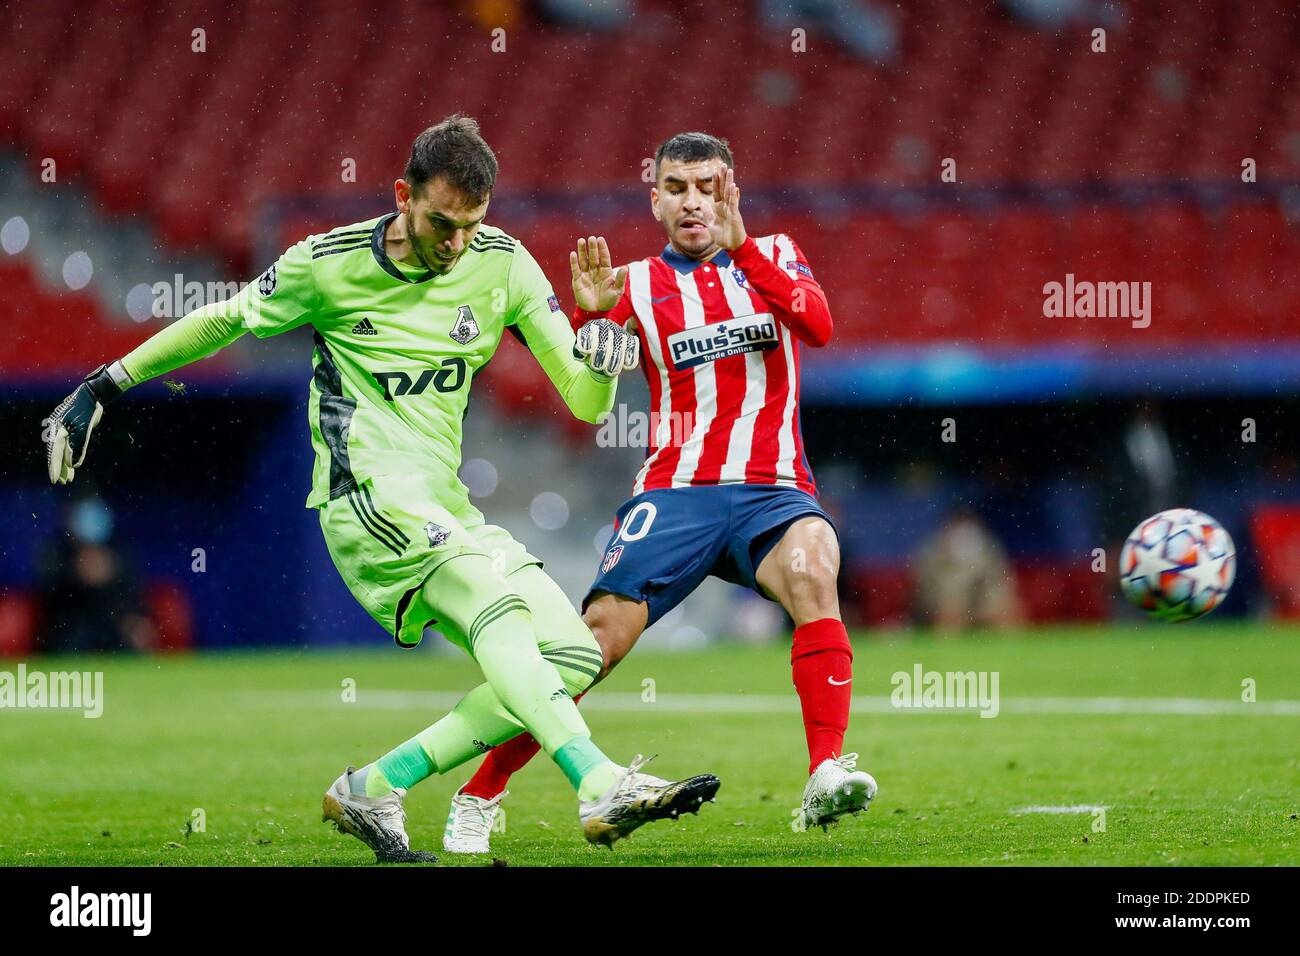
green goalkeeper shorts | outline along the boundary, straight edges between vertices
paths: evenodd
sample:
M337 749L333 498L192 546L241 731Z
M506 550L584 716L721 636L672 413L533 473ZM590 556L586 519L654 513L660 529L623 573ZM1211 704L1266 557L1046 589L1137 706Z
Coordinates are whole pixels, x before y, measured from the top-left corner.
M504 577L527 565L542 564L501 527L485 523L483 515L466 498L452 501L450 509L436 500L431 481L416 474L377 475L342 497L332 499L320 508L320 520L328 550L338 571L361 606L404 647L416 647L426 627L436 623L436 611L424 600L422 586L433 571L446 560L464 554L481 554L492 560L493 568Z

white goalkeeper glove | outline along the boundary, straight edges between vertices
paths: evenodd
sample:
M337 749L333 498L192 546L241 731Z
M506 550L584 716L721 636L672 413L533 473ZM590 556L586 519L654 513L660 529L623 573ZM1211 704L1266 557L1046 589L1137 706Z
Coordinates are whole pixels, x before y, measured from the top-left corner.
M608 377L615 377L624 371L635 369L639 363L639 340L633 332L606 318L588 321L578 330L573 351L574 357L580 359L597 374Z
M44 422L42 436L47 450L47 467L50 481L54 484L66 484L72 481L77 467L81 466L85 458L91 434L101 419L104 406L122 394L131 381L118 361L110 366L102 365L86 377L76 390L64 399Z

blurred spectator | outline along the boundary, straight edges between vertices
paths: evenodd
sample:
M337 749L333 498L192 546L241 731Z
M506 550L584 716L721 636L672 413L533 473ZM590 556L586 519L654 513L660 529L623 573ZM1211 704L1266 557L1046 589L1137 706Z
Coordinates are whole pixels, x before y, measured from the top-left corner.
M577 27L601 31L613 30L628 23L632 10L631 0L541 0L540 7L547 16L561 26Z
M1002 628L1018 626L1024 620L1013 572L1004 549L990 530L972 510L959 507L922 546L916 557L915 613L919 623L952 633L971 627Z
M1053 29L1073 23L1086 23L1093 26L1114 27L1121 22L1122 7L1118 4L1104 0L1002 0L1003 5L1012 15L1029 23L1038 29Z
M1117 560L1119 546L1139 521L1161 511L1181 505L1182 487L1172 445L1159 408L1153 403L1144 403L1122 432L1122 447L1113 454L1107 480L1107 506L1104 510L1103 520L1108 548Z
M886 65L897 57L899 41L899 28L893 14L884 7L856 0L762 0L762 13L769 25L783 30L802 25L810 25L831 36L847 49L862 59Z
M487 31L496 28L513 29L520 21L523 14L521 0L469 0L467 10L472 19Z
M137 582L120 554L110 546L114 517L106 504L98 497L82 498L69 509L63 535L43 556L40 586L42 613L37 645L42 652L55 653L126 649L147 650L157 645L157 630L143 609Z
M1140 518L1175 505L1178 486L1178 474L1171 444L1160 413L1156 405L1145 404L1125 430L1124 445L1128 463L1138 480L1132 484L1134 502Z
M1183 505L1183 490L1172 444L1158 406L1149 402L1143 404L1122 431L1120 446L1112 451L1108 470L1104 477L1104 505L1102 509L1101 522L1109 567L1118 568L1123 542L1140 521L1161 511ZM1126 618L1136 618L1139 614L1122 596L1118 589L1111 589L1111 613Z

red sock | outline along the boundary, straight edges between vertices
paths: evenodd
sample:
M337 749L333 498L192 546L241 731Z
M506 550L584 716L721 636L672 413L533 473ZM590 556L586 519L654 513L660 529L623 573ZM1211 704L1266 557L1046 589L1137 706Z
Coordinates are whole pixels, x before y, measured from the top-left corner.
M852 651L843 622L827 617L804 625L795 629L791 655L793 682L800 698L810 760L810 775L823 760L841 755L850 710L852 667Z
M479 769L461 789L461 793L490 800L504 792L512 775L525 766L541 749L531 734L525 732L489 751ZM583 693L574 698L575 703L581 700Z

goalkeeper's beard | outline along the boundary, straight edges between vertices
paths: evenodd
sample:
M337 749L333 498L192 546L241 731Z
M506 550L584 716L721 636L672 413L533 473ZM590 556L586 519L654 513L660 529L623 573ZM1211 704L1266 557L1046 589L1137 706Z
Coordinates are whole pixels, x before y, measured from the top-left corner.
M405 213L407 234L413 250L417 258L426 270L438 274L446 274L459 260L460 254L446 263L432 264L424 254L420 246L415 230L414 216L412 212Z

